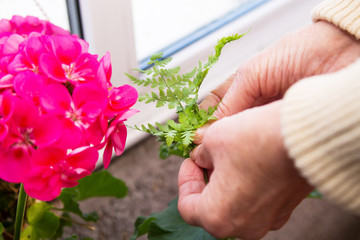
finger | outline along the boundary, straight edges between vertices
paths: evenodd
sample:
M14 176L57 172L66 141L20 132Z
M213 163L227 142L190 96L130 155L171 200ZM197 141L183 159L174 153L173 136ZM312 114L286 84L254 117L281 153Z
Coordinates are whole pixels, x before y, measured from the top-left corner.
M196 165L204 169L213 169L213 164L212 159L210 155L207 151L203 149L203 145L198 145L190 154L190 158L193 160Z
M292 211L290 212L285 213L287 214L283 214L279 217L277 219L271 228L271 230L277 230L281 228L289 219L291 217Z
M201 128L197 129L195 133L194 140L193 142L197 145L200 145L202 143L203 139L203 137L207 129L211 124L212 123L208 123L204 125Z
M247 83L249 81L244 81L245 77L242 71L238 70L234 77L232 84L229 88L225 95L224 95L215 112L214 115L218 120L226 116L230 116L246 109L254 106L256 100L256 96L258 89L251 90L254 87Z
M233 74L228 78L220 85L215 89L211 91L209 95L205 97L203 101L199 104L199 108L207 110L210 107L214 107L218 105L221 101L225 95L231 85L232 84L235 77L235 74Z
M190 158L185 159L180 168L178 178L179 197L178 204L178 209L180 213L184 220L190 224L194 225L198 225L199 223L198 215L196 215L198 206L198 204L201 204L201 194L206 185L202 169L195 164Z

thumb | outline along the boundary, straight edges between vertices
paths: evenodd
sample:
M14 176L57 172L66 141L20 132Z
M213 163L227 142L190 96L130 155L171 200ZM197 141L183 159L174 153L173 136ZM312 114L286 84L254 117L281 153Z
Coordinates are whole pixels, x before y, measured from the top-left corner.
M190 158L185 159L180 168L178 178L179 196L178 205L178 209L183 219L188 223L194 225L199 225L199 221L197 212L199 207L198 204L201 203L201 194L204 189L206 185L202 169L195 164Z

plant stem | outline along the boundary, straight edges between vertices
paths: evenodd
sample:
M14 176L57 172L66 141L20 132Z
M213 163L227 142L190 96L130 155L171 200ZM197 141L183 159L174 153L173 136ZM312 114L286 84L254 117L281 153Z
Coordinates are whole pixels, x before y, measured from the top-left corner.
M93 231L95 231L95 227L91 225L85 223L81 223L69 218L62 216L59 217L59 218L69 222L72 223L74 223L78 225Z
M15 225L14 240L19 240L22 228L25 211L27 198L27 195L24 189L23 184L21 184L20 187L20 191L19 191L17 207Z

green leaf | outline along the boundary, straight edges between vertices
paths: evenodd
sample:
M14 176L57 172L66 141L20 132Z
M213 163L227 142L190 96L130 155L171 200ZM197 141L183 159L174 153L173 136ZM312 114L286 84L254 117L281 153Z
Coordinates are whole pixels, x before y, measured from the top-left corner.
M79 237L75 234L74 234L71 236L66 238L65 240L77 240L78 238Z
M170 131L165 134L166 138L166 143L169 147L171 145L174 140L175 137L177 132L173 130L171 131Z
M218 60L222 50L225 45L244 36L245 34L240 35L236 34L231 36L225 37L219 40L214 49L216 54L210 55L206 64L199 63L197 67L193 68L190 72L183 74L179 74L181 67L165 68L172 58L164 59L161 53L152 56L149 64L153 64L152 68L141 72L147 76L146 81L138 79L135 77L128 77L136 84L145 86L150 84L151 87L158 90L139 98L141 100L145 99L145 103L155 102L157 108L166 106L170 109L176 109L179 124L174 121L169 121L164 125L156 124L159 131L152 131L143 127L141 130L155 135L162 144L159 151L161 158L167 157L172 154L181 155L186 158L194 147L193 140L195 130L204 125L207 121L216 119L212 115L214 110L209 111L203 110L199 111L197 106L199 89L203 81L207 75L210 69ZM176 135L169 133L169 128L177 131Z
M26 214L29 224L33 224L41 220L46 212L51 208L51 206L45 202L38 202L33 204L27 209L27 210Z
M322 192L321 194L316 188L315 190L308 195L308 198L319 198L319 199L323 198Z
M192 142L194 140L193 138L195 135L194 131L187 131L182 134L183 145L185 146L189 146Z
M138 221L142 222L137 227L131 240L133 240L140 236L136 232L140 227L144 227L142 233L144 234L148 233L147 236L149 240L172 240L176 239L187 240L217 240L213 237L203 229L199 227L192 226L186 223L181 217L177 209L177 198L169 203L168 208L161 212L152 214L146 219L143 218ZM148 227L141 225L145 223L150 225Z
M56 233L59 226L60 221L59 217L54 214L54 213L50 211L51 206L44 202L38 202L31 205L28 209L26 214L29 225L27 229L21 235L26 239L52 238Z
M142 236L149 233L149 227L152 222L156 220L156 218L152 217L147 218L145 217L141 216L137 218L135 224L135 229L134 233L130 239L130 240L134 240L141 236Z
M38 240L40 239L38 235L37 234L36 230L31 225L29 226L22 231L20 236L20 240Z
M96 222L98 220L98 216L95 212L89 213L87 214L82 212L79 206L78 202L79 197L78 193L75 189L69 188L68 189L64 189L59 197L63 204L63 211L73 213L81 217L83 220L88 221Z
M43 219L42 219L35 224L32 224L32 225L40 238L52 238L55 234L59 226L59 221L60 221L59 217L54 214L53 212L48 211L44 213Z
M76 187L63 189L63 190L59 198L63 203L63 211L67 211L75 214L81 217L86 221L91 221L96 222L98 219L98 215L94 212L86 214L82 212L79 206L78 201L84 200L93 197L108 197L112 196L118 198L122 198L126 196L127 192L127 187L123 181L114 177L107 171L103 170L104 171L95 172L91 175L79 180L79 183Z
M163 54L162 52L158 53L157 53L151 56L150 60L154 61L152 60L158 60L162 58Z
M0 240L4 240L4 238L2 234L3 234L4 230L3 224L0 222Z
M106 169L101 171L95 172L91 175L79 180L79 184L74 188L79 194L79 201L94 197L111 197L122 198L127 195L128 189L125 183L120 179L113 177Z
M52 237L55 239L61 238L63 235L63 228L67 226L69 227L72 226L72 222L71 222L67 220L64 219L71 219L71 217L69 213L68 212L64 212L62 215L62 219L61 217L60 220L59 226L57 230L55 235Z

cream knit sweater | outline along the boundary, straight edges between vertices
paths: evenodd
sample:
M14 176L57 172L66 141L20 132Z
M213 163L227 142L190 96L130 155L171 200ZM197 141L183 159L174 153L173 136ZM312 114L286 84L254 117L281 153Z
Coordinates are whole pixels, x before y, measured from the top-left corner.
M284 98L282 114L282 127L285 143L290 155L294 160L296 166L309 182L332 201L355 214L360 215L360 59L349 66L335 73L316 76L299 81L288 90ZM314 21L325 20L335 25L360 39L360 0L326 0L314 9L312 15Z

